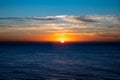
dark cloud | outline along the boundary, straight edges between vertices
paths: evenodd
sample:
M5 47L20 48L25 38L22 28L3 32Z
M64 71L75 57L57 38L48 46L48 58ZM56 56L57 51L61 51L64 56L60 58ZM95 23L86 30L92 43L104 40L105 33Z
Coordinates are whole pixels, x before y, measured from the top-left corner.
M114 33L116 34L112 33L100 33L102 34L98 34L96 35L102 37L115 38L120 38L120 33Z
M74 19L79 20L85 22L99 22L97 20L91 19L84 17L74 17Z
M42 21L49 21L57 19L55 18L48 18L44 17L36 18L25 18L13 17L7 17L3 18L0 18L2 20L15 20L22 21L26 21L29 20L27 21L31 20Z
M120 26L107 26L105 27L112 28L119 28L120 30Z
M0 25L0 27L12 27L14 26L8 25Z
M27 18L29 21L29 19L33 20L44 21L49 21L57 19L55 18Z

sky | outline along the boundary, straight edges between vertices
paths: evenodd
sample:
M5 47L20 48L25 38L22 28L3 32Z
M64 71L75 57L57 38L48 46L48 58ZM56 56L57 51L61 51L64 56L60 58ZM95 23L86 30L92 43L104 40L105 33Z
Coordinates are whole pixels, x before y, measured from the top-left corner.
M0 41L62 41L60 40L68 41L82 41L80 42L89 41L106 41L111 42L115 41L120 41L120 0L0 0Z
M120 13L120 0L0 0L0 17L30 17L41 16L45 16L52 15L50 16L59 15L91 15L96 14L107 15L111 14L120 17L119 11Z

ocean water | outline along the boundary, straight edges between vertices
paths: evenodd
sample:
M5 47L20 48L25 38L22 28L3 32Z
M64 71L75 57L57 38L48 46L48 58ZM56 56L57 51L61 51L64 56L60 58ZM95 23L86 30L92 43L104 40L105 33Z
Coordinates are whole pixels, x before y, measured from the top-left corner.
M63 44L59 43L0 43L0 80L120 80L120 43L65 43Z

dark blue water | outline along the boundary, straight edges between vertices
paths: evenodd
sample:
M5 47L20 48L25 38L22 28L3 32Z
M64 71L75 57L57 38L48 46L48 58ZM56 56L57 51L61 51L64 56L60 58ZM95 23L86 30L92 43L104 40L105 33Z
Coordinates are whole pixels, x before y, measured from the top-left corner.
M120 43L67 43L63 44L57 43L0 43L0 80L120 80Z

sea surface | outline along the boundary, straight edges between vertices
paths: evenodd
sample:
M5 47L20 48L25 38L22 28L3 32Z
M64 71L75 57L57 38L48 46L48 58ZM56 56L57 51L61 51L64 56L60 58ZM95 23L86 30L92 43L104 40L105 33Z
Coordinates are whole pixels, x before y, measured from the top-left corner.
M0 43L0 80L120 80L120 43L62 43L64 44L58 43L24 43L20 42L22 43Z

